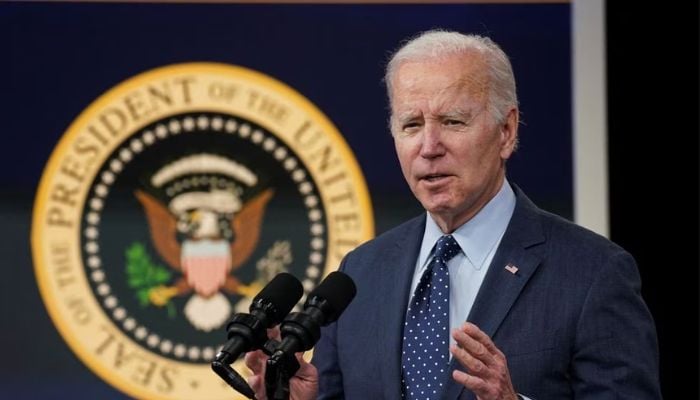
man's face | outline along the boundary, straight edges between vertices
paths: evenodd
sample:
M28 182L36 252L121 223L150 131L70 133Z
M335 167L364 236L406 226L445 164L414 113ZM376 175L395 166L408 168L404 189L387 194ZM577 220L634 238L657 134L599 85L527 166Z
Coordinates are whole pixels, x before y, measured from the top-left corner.
M408 61L399 65L392 79L392 129L397 153L404 176L414 194L426 210L430 212L445 232L450 232L468 220L480 210L499 190L505 175L505 162L512 153L515 141L517 122L517 108L509 111L505 122L499 124L494 121L488 109L489 79L485 65L475 52L426 61Z

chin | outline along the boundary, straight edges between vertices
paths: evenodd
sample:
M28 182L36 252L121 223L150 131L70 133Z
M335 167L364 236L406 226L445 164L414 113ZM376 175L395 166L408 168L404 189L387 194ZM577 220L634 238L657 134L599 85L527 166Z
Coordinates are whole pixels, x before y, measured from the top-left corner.
M452 199L437 199L433 198L426 201L422 201L421 203L425 209L433 214L443 214L448 213L452 210L454 210L455 206L451 200Z

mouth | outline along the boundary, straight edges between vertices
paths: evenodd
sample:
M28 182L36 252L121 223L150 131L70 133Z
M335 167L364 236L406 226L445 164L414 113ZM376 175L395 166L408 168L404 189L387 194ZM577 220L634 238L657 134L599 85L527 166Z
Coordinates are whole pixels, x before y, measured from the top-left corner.
M421 177L420 180L429 182L430 183L438 182L449 177L451 175L437 173L435 174L429 174Z

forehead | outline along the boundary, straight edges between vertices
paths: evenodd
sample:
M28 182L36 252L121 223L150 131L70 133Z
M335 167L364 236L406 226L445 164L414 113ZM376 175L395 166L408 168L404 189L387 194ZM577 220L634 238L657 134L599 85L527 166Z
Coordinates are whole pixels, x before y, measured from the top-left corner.
M486 62L477 52L469 52L460 54L422 60L410 60L402 62L397 68L392 79L392 109L403 108L417 102L429 102L436 106L443 102L451 103L459 98L463 101L469 99L479 102L484 100L488 91L489 83L489 77Z

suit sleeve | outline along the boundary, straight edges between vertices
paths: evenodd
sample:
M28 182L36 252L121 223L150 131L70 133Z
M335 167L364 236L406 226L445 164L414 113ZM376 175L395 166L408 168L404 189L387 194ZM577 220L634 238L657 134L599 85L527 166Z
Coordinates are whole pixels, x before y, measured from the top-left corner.
M572 362L572 383L576 399L628 399L632 400L661 399L658 370L658 346L653 320L641 297L641 283L636 264L631 256L623 251L619 251L611 257L591 286L585 300L580 318L577 325L575 344Z
M318 370L319 388L318 399L340 399L344 398L343 391L343 378L338 363L337 356L336 339L337 323L332 324L323 328L321 338L315 347L312 362Z
M319 387L318 400L329 399L344 399L343 384L343 377L339 364L337 348L337 321L321 329L321 337L314 348L312 363L318 370ZM346 260L347 256L341 263L339 270L344 270Z

